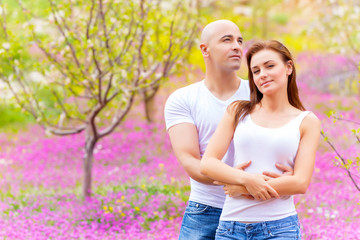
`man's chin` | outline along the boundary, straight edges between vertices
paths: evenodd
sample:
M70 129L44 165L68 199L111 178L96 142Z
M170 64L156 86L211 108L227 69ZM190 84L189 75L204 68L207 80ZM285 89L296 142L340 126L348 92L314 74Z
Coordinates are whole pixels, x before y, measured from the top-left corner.
M231 67L232 72L233 71L237 71L240 70L241 65L235 65Z

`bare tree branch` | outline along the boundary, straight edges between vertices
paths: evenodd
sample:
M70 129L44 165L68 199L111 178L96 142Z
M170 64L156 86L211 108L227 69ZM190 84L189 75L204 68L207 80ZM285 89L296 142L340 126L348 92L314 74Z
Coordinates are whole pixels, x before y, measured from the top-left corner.
M337 150L335 147L328 139L325 135L323 131L321 131L321 135L328 144L333 150L336 154L343 164L345 167L346 165L346 161L342 156ZM358 191L360 192L360 188L354 178L352 174L348 168L344 167L344 168L348 175L351 180Z
M58 127L54 128L50 127L45 127L45 129L53 134L61 136L71 135L79 133L86 129L86 125L82 125L74 129L62 129Z
M64 38L67 45L70 49L74 60L78 68L86 79L85 74L82 70L82 67L78 59L74 46L70 43L69 39L61 25L58 19L58 16L61 20L63 18L58 14L57 13L56 4L51 0L49 0L49 2L51 6L51 10L54 16L54 19L57 27L60 32ZM69 29L68 28L66 24L63 19L63 21L65 29Z
M98 96L97 98L100 104L102 104L103 103L101 95L102 88L101 90L102 80L102 69L101 69L99 61L97 59L96 55L96 51L94 47L90 48L92 49L92 57L94 61L98 72L97 76L98 82Z
M122 121L129 111L132 105L134 100L135 92L132 92L129 98L128 97L129 101L126 104L125 109L121 110L121 111L119 110L117 114L114 117L112 122L107 128L103 129L99 135L99 139L100 138L104 137L112 132Z
M333 116L333 118L341 121L344 121L352 123L359 125L360 125L360 122L349 119L346 119L341 117Z

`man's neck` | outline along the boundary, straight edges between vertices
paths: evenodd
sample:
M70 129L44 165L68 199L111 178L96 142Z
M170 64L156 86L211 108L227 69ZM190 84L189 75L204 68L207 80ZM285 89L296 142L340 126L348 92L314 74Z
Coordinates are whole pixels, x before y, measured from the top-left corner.
M236 72L231 72L227 74L219 74L206 72L205 77L205 84L211 93L221 100L226 100L232 96L238 90L240 83L240 78L237 77Z

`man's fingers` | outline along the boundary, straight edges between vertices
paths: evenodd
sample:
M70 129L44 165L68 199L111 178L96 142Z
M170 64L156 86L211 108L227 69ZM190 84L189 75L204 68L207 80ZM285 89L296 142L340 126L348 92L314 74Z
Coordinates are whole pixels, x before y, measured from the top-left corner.
M266 171L265 172L264 170L263 175L273 178L277 178L281 176L280 174L272 172Z
M271 179L273 178L265 175L262 175L263 179L266 181L270 180Z
M276 163L275 166L280 170L284 172L293 172L293 168L292 168L289 166L278 163Z
M251 164L251 161L249 161L244 163L243 163L236 166L235 168L238 169L244 170L246 168Z

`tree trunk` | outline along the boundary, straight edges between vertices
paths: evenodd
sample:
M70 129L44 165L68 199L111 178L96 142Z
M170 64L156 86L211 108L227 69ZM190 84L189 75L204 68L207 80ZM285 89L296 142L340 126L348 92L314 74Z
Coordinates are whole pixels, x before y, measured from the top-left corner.
M155 88L157 89L153 89L153 91L151 94L151 95L146 91L144 91L143 97L145 112L146 119L148 123L151 123L156 121L156 107L154 103L155 103L155 97L157 93L159 88Z
M96 139L94 135L90 126L89 125L85 132L85 152L83 166L83 170L84 170L83 174L84 178L83 187L83 195L84 199L91 197L91 192L92 174L93 154L94 148L96 143L98 139Z

